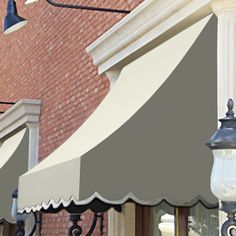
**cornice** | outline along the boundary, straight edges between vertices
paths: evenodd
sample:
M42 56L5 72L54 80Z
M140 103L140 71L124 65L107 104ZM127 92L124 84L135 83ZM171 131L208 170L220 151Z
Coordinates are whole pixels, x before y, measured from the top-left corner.
M128 15L110 29L87 48L87 52L92 56L94 64L98 66L99 74L105 74L109 71L120 71L125 66L147 52L194 23L212 12L211 5L211 0L147 0L142 3Z
M221 15L219 14L231 12L235 14L236 8L236 0L213 0L211 5L213 10L216 15Z
M6 135L20 127L29 123L33 123L37 124L39 123L40 109L41 101L39 100L23 99L21 99L4 113L0 115L0 139Z

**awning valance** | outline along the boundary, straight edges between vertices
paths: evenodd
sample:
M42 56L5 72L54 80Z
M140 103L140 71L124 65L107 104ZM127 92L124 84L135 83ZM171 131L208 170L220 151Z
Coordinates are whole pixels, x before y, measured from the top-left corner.
M12 198L12 194L14 190L18 187L18 177L28 170L28 145L29 141L28 130L25 128L18 132L14 132L14 134L10 135L0 142L0 187L1 191L0 196L0 220L6 220L9 222L14 222L11 216Z
M155 205L164 200L175 206L190 206L201 200L207 207L217 207L217 200L210 191L210 175L212 164L211 155L204 143L216 128L217 113L216 60L216 18L207 17L169 40L123 69L119 79L113 88L97 109L81 127L60 147L47 158L30 171L20 177L19 186L19 200L18 204L20 212L27 211L61 207L67 207L72 203L79 205L86 205L96 199L109 204L119 205L130 199L138 203L148 205Z

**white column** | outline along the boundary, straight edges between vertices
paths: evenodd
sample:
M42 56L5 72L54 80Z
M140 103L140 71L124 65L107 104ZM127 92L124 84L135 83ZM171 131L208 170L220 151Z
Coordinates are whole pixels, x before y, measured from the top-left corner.
M28 162L28 168L29 170L35 166L38 162L38 158L39 142L39 123L29 122L26 124L29 130L29 139ZM25 223L25 230L27 236L31 231L33 227L34 223L34 218L32 214L31 217L28 218Z
M218 117L220 118L224 117L227 110L227 99L232 98L236 103L236 0L214 0L212 3L212 10L216 15L218 19L218 67L218 74L217 78L218 82ZM219 217L219 227L221 228L222 224L226 219L226 214L220 210Z
M218 117L220 118L224 117L227 110L227 106L226 106L228 98L233 98L236 102L236 0L214 0L212 3L212 10L216 15L218 19Z
M38 158L39 142L39 125L38 121L37 123L29 122L31 123L27 123L27 126L29 130L29 151L28 168L29 170L35 166L38 162Z

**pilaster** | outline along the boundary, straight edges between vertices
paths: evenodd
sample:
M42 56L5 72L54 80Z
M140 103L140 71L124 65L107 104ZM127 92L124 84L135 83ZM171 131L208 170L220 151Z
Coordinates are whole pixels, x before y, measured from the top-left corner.
M212 10L216 15L218 19L218 117L220 118L225 116L227 100L232 97L236 102L236 0L216 0L212 2Z
M26 124L29 130L29 154L28 165L28 169L30 169L34 167L38 162L38 158L39 142L39 123L33 123L29 122Z

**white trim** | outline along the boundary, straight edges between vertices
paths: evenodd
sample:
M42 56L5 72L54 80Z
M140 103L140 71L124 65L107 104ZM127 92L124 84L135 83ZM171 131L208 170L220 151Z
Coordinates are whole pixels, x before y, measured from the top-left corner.
M149 206L155 206L159 204L165 199L165 200L169 205L173 205L177 207L190 207L194 205L199 202L201 202L205 207L210 208L215 207L207 202L200 196L199 195L194 197L190 199L186 199L185 203L180 203L176 200L169 196L164 194L158 198L154 200L144 200L137 197L131 192L127 192L127 194L122 198L116 200L112 200L105 198L96 191L90 197L83 200L79 200L78 197L72 196L66 199L64 198L58 198L58 200L54 200L54 198L52 198L48 201L43 201L38 204L36 203L33 205L26 206L22 207L18 205L18 212L21 213L25 213L23 212L29 213L32 211L34 212L42 210L48 210L51 206L55 209L59 207L59 206L63 206L64 208L68 207L72 202L76 205L87 205L89 204L96 199L97 199L104 203L112 205L122 205L128 202L128 201L132 201L137 204Z
M119 77L121 72L121 70L116 70L112 71L108 71L107 70L106 75L110 82L110 89L112 88Z
M29 170L35 166L38 162L38 158L39 142L39 123L29 123L29 122L26 124L29 130L29 156L30 158L28 160L28 170Z
M35 100L23 99L19 101L0 116L0 139L2 138L11 132L22 126L27 124L28 123L39 123L40 110L40 106L41 102L39 100Z
M215 14L218 16L222 14L227 13L227 14L231 12L231 13L235 13L236 9L236 4L235 0L213 0L212 4L211 5L212 8Z
M212 4L212 8L218 19L218 64L217 69L218 73L217 77L218 89L218 117L220 118L224 117L227 110L227 106L226 106L228 98L233 98L235 102L236 100L236 45L235 47L236 41L236 0L215 0Z
M210 5L211 0L151 0L147 0L141 4L128 15L110 29L87 48L87 52L93 57L94 64L98 66L99 74L104 74L109 71L120 71L125 66L147 52L159 45L163 42L212 12Z
M4 113L0 117L0 139L17 129L23 126L27 126L29 130L29 152L28 169L30 169L38 163L38 156L39 134L39 121L41 100L21 99Z

